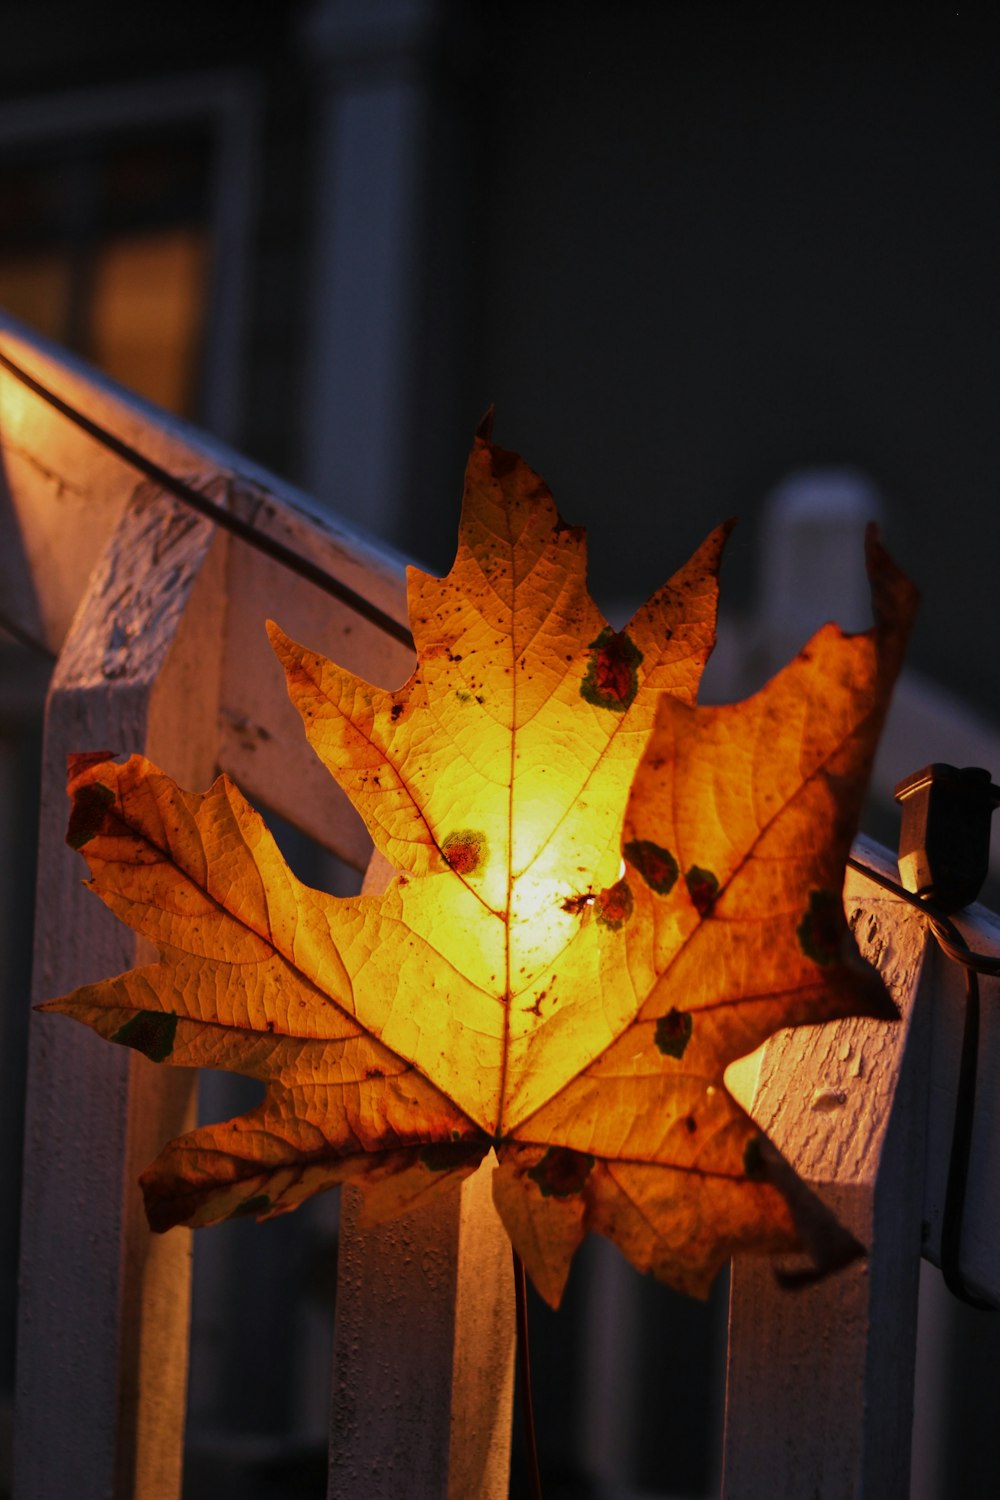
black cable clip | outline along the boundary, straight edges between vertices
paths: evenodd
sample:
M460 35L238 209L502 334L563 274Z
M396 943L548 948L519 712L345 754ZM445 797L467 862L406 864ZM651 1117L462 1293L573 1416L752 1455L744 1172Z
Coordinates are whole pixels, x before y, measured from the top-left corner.
M940 910L954 913L976 900L988 873L991 818L993 810L1000 805L1000 788L992 784L990 772L980 767L959 768L936 762L904 779L895 788L895 798L902 806L898 867L904 888L930 900Z
M978 767L959 768L937 762L899 782L894 794L902 809L898 864L902 885L927 905L931 928L943 950L965 970L966 1004L953 1131L941 1235L941 1270L948 1289L963 1302L981 1309L993 1308L970 1291L961 1271L961 1244L973 1126L979 1038L979 972L1000 973L998 961L971 952L960 932L945 913L957 912L977 899L988 872L991 818L1000 801L1000 788L992 784L990 772Z

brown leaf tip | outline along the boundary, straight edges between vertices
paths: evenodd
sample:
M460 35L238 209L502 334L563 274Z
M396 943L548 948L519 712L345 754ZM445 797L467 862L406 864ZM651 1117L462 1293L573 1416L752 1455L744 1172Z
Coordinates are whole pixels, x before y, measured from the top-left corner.
M647 885L657 894L666 895L671 891L678 877L679 867L676 859L670 851L649 840L640 839L626 842L623 848L624 857L633 865Z
M72 790L74 783L82 777L93 767L115 759L116 752L111 750L97 750L82 752L72 752L67 755L67 776L69 789Z
M622 713L632 704L638 690L638 667L643 659L643 654L624 630L617 632L607 625L590 645L591 654L580 690L581 696L595 706Z
M593 1156L563 1147L550 1147L538 1163L528 1171L527 1176L537 1184L543 1196L563 1198L582 1192L594 1164Z
M450 868L460 875L471 875L481 868L485 862L488 846L486 835L482 831L465 829L453 832L446 837L441 846L441 851Z

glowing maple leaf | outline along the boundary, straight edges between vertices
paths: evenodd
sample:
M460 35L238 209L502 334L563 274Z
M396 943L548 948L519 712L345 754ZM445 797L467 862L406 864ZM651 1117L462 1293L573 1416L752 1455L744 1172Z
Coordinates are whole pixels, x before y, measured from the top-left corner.
M617 633L586 593L583 533L561 522L545 487L520 459L480 437L469 460L457 562L443 581L411 569L408 595L419 666L398 692L377 689L269 628L312 745L360 811L395 877L382 893L341 900L303 886L287 868L263 822L224 776L205 794L186 793L144 759L79 758L70 769L70 842L88 857L94 889L117 915L159 946L162 960L49 1003L160 1062L233 1069L266 1082L264 1102L240 1118L171 1141L141 1179L153 1228L206 1224L240 1212L270 1218L335 1182L357 1180L374 1215L392 1215L450 1187L496 1148L495 1202L542 1295L558 1302L573 1252L589 1227L610 1235L637 1265L684 1289L704 1293L720 1263L738 1248L790 1248L812 1221L830 1225L722 1085L725 1067L779 1027L853 1013L892 1014L879 984L854 951L840 903L844 866L880 724L913 608L913 591L874 541L869 548L878 623L870 634L847 637L831 625L757 697L727 708L695 708L698 679L713 643L722 530Z

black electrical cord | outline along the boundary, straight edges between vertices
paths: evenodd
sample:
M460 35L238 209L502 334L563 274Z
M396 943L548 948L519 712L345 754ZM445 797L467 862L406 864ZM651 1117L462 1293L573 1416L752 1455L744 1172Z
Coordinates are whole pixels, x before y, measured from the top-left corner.
M847 864L917 909L926 917L934 937L947 956L962 967L965 977L966 999L953 1128L940 1245L941 1272L946 1285L956 1298L979 1310L996 1310L970 1290L961 1269L961 1250L974 1120L979 1048L980 1010L979 974L1000 975L1000 958L971 950L951 918L935 909L929 897L908 891L898 883L851 855Z
M262 532L251 523L230 512L86 415L47 387L0 350L0 367L102 446L195 511L334 597L389 636L412 649L414 638L407 627L325 570L289 547Z
M972 966L965 966L966 1000L956 1104L941 1236L941 1270L948 1289L960 1300L979 1310L994 1310L991 1304L977 1297L969 1288L961 1269L961 1247L973 1129L978 1066L980 999L978 974ZM965 941L953 927L953 940Z
M1000 975L1000 956L981 953L969 949L948 916L936 909L932 900L909 891L898 882L851 854L846 862L849 867L870 879L918 910L928 918L940 947L956 962L978 973L993 976Z

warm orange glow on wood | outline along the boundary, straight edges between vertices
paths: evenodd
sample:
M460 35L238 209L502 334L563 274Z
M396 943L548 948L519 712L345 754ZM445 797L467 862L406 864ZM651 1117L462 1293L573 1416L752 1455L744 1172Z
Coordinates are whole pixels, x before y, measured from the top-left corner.
M96 890L117 915L159 946L162 961L51 1002L111 1038L172 1064L225 1067L264 1079L268 1091L258 1110L172 1141L142 1178L152 1225L206 1224L239 1212L271 1217L337 1181L358 1181L374 1216L389 1216L451 1187L496 1146L495 1202L542 1295L558 1302L574 1250L589 1228L608 1234L640 1268L701 1294L733 1249L791 1247L803 1234L827 1261L852 1250L724 1089L724 1069L778 1027L850 1014L892 1014L877 977L858 960L840 905L844 868L878 731L913 609L913 592L876 543L869 549L878 627L852 638L829 626L757 697L722 710L695 707L698 680L713 642L722 530L619 633L611 630L586 592L583 534L560 521L545 486L516 456L478 439L469 462L457 560L443 581L412 570L409 602L419 664L399 691L376 689L270 627L311 744L357 807L397 877L383 894L343 900L304 887L287 869L262 821L224 777L203 795L184 792L146 761L83 757L72 766L70 842L87 856Z

